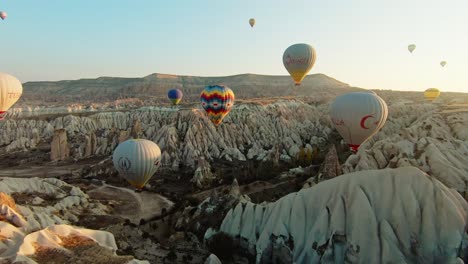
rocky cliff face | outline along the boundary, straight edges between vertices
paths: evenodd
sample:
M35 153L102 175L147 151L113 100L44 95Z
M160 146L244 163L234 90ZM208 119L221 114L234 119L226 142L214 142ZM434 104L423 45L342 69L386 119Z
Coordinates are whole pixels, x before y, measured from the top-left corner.
M462 111L445 111L430 105L419 106L409 105L396 105L389 108L390 116L383 130L371 140L363 145L357 154L349 157L343 167L346 172L374 169L391 168L410 166L415 166L429 174L434 176L448 186L456 189L460 192L465 192L467 188L468 174L468 112Z
M317 107L294 101L281 101L266 105L252 104L238 104L217 129L200 109L179 109L151 107L144 107L134 111L101 113L83 117L68 115L45 120L10 120L0 123L0 145L6 146L8 151L34 149L38 140L42 142L52 142L55 150L59 141L53 141L54 133L61 133L62 143L65 135L61 131L65 131L70 151L70 158L81 159L91 155L102 156L109 156L118 143L132 136L139 136L152 140L158 144L162 150L165 163L176 168L181 164L195 168L197 159L201 157L208 161L215 159L238 160L254 159L265 160L279 152L282 160L288 160L296 156L300 148L308 144L322 149L326 147L328 137L331 131L325 112L324 106ZM55 160L58 151L53 150Z
M256 256L257 263L316 263L457 263L461 259L467 259L467 236L466 232L468 205L461 195L414 167L405 168L362 171L341 176L325 181L296 193L292 193L273 203L254 204L245 199L228 212L219 229L237 238L239 245ZM209 240L213 235L213 230L208 230L206 236Z

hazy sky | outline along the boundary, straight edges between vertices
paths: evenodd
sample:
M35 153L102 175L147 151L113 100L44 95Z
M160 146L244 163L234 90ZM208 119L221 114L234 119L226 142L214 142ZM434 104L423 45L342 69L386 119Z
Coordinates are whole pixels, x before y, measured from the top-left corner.
M410 90L423 90L429 87L437 87L443 90L468 92L468 0L249 0L42 0L6 0L0 2L0 10L8 11L9 17L4 21L0 21L0 71L15 75L22 81L91 78L102 76L142 77L155 72L185 75L220 76L248 73L279 75L288 75L282 63L282 54L289 45L300 42L310 43L317 50L317 61L311 73L323 73L346 83L364 88ZM412 55L406 50L409 43L414 43L418 46ZM253 30L247 22L252 16L258 21ZM448 60L448 65L444 69L438 64L442 60Z

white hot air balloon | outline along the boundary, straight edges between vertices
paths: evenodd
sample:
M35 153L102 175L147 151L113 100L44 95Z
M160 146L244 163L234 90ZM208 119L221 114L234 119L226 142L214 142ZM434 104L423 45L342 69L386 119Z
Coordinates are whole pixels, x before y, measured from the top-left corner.
M161 162L161 152L159 146L155 143L149 140L143 139L130 139L121 143L120 143L113 153L113 162L114 166L121 176L127 180L131 185L138 189L142 189L159 167Z
M9 108L16 103L21 96L23 90L22 85L20 81L14 77L8 74L4 73L0 73L0 120L3 120Z
M359 146L379 131L385 124L388 114L388 109L384 100L375 94L367 92L353 92L338 96L337 97L330 107L330 117L333 125L349 146L353 152L357 152Z
M415 50L416 46L415 44L410 44L408 47L408 49L411 53Z
M316 54L315 49L311 46L307 44L299 43L291 46L286 49L283 55L283 63L286 69L290 74L295 83L296 86L300 85L302 81L315 64L316 58Z

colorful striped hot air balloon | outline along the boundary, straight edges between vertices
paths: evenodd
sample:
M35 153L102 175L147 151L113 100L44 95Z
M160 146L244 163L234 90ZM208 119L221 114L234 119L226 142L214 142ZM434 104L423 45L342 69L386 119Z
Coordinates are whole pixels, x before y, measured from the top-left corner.
M375 94L367 92L353 92L338 96L337 97L330 107L330 115L332 123L339 133L348 144L353 152L357 152L359 146L379 131L385 124L388 114L387 106L384 100Z
M8 74L0 73L0 120L2 120L6 114L9 108L17 102L21 96L23 90L22 85L20 81L14 77Z
M294 44L286 49L283 55L283 63L285 67L290 74L295 83L296 86L300 85L302 80L304 79L307 74L312 68L316 60L316 54L315 49L311 46L307 44Z
M232 90L226 86L222 85L211 85L205 87L200 96L202 106L205 110L210 120L217 126L221 123L224 117L229 113L231 109L234 104L235 96Z
M440 91L438 89L434 88L428 88L424 93L424 95L425 99L431 102L432 102L440 96Z
M171 101L173 105L175 105L179 104L182 99L183 95L183 92L179 89L171 89L170 91L169 89L168 96L167 94L169 100Z
M161 152L159 146L155 143L149 140L143 139L130 139L119 144L117 148L114 151L112 158L114 166L121 176L127 180L131 185L138 189L142 189L159 167L161 162Z

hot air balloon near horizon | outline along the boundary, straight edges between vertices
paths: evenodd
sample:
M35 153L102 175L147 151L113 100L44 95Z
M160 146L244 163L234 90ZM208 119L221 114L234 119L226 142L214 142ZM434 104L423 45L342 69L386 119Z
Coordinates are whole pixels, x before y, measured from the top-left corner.
M413 53L414 49L415 51L416 45L414 44L410 44L409 46L408 44L408 50L411 52L409 53Z
M182 99L183 97L183 92L179 89L172 89L168 91L168 95L167 96L169 100L170 100L173 105L178 105Z
M215 126L218 126L229 112L234 104L235 96L232 90L228 87L224 85L210 85L205 87L200 96L202 106L205 110L209 118Z
M447 63L446 61L441 61L440 64L442 67L445 67Z
M253 18L250 18L249 21L250 26L253 28L256 22L257 21Z
M436 88L428 88L430 89L426 89L424 93L424 98L430 102L432 102L440 96L440 90Z
M22 94L23 90L21 82L13 76L5 73L0 73L0 120L3 120L8 110L18 101Z
M379 131L385 124L388 114L388 109L384 100L375 94L367 92L352 92L338 96L337 96L330 106L330 117L333 125L349 146L353 152L357 152L361 144L362 144Z
M143 139L129 139L119 144L114 151L112 159L115 168L123 178L127 180L132 186L138 189L142 189L159 167L161 162L161 152L159 146L155 143L149 140Z
M304 78L314 65L316 60L316 53L314 48L310 45L302 43L298 43L291 46L286 49L283 55L283 63L286 69L289 73L294 81L296 86L299 86Z

